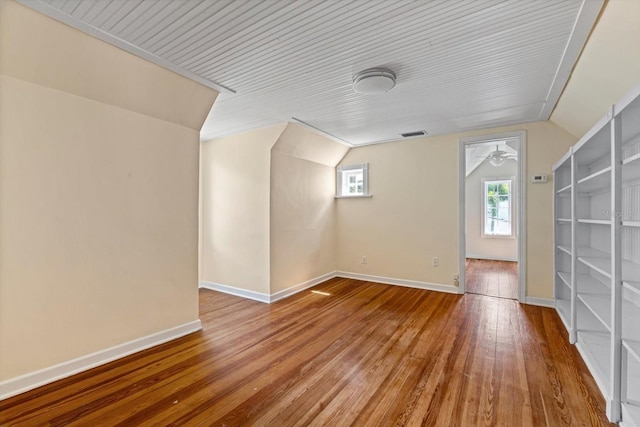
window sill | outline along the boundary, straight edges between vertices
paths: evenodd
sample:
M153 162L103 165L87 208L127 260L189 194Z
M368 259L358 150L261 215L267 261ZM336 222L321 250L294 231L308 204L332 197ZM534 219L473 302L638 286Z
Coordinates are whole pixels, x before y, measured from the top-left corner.
M369 198L373 197L373 194L369 194L367 195L362 195L344 196L336 196L333 198L338 199L350 199L365 198Z
M481 238L486 239L494 239L511 240L515 240L517 236L513 235L481 235Z

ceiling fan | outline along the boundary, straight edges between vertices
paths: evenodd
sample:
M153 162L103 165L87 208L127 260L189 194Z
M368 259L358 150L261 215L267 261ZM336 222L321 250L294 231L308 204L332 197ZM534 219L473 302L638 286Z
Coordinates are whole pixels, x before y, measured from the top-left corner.
M505 160L514 160L517 158L516 154L510 153L499 149L499 145L496 145L496 150L492 152L487 156L485 160L489 161L493 166L498 167L504 164Z

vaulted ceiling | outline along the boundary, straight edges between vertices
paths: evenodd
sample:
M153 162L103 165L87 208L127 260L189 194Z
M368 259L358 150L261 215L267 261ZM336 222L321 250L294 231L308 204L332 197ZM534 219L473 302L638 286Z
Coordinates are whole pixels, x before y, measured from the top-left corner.
M399 139L401 133L423 130L432 135L548 119L559 97L604 1L600 0L489 1L324 0L18 0L24 4L104 40L221 91L200 135L203 140L287 121L299 121L353 146ZM397 73L397 86L385 94L365 95L353 92L352 79L357 72L374 67L386 67Z

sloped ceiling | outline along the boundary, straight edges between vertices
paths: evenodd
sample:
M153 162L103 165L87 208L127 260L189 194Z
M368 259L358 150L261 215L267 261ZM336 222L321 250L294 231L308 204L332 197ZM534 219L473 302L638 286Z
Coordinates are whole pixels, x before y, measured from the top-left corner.
M497 149L504 151L509 154L513 155L512 160L517 160L517 149L511 147L514 143L510 141L499 141L495 142L480 143L467 146L465 156L466 169L465 169L467 177L484 162L487 161L487 156L492 152Z
M616 0L608 2L579 60L551 118L553 122L577 137L581 137L602 117L607 113L609 107L617 102L634 87L640 84L640 0Z
M425 129L431 135L548 119L602 5L602 0L496 1L439 1L423 2L400 0L263 0L20 0L22 3L209 86L222 90L200 133L203 139L227 135L284 121L300 121L353 146L398 139L400 133ZM354 74L370 67L388 67L397 74L398 84L392 91L379 95L354 94L351 85Z

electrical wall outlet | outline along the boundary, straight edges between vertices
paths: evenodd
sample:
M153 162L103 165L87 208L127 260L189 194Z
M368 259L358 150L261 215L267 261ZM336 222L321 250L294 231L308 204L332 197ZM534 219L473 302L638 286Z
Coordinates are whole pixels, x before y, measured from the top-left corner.
M433 257L432 260L432 266L435 267L439 267L439 258L437 257Z
M363 264L367 264L367 256L362 256L362 260L361 263Z
M453 278L454 286L459 286L459 275L457 274L453 274Z

